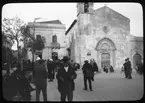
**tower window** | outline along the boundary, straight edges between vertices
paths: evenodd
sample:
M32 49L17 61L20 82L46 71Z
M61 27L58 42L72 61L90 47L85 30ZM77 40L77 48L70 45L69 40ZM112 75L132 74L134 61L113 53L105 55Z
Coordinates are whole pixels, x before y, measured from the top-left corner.
M89 3L84 3L84 12L87 13L88 13L89 9L88 11Z

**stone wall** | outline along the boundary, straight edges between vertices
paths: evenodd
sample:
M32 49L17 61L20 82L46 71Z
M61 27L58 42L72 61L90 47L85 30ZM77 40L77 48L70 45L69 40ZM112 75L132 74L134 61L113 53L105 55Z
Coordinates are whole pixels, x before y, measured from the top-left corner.
M79 15L78 20L78 29L80 36L80 40L78 43L80 47L81 60L81 64L83 64L83 61L86 59L95 59L98 63L100 65L101 58L100 56L95 49L98 42L104 38L108 38L113 41L117 50L115 52L115 58L111 59L111 65L115 60L115 68L121 68L122 64L124 63L124 59L128 57L129 55L128 49L129 43L126 37L130 32L129 25L129 21L127 18L127 22L124 22L124 16L123 19L117 19L112 18L111 20L107 18L106 17L106 16L95 13L96 14L83 14ZM91 52L91 55L89 56L87 56L88 51L89 52ZM105 25L107 29L105 30L104 31ZM114 18L116 14L113 14L113 16ZM118 16L117 14L116 18ZM120 23L121 22L123 23Z

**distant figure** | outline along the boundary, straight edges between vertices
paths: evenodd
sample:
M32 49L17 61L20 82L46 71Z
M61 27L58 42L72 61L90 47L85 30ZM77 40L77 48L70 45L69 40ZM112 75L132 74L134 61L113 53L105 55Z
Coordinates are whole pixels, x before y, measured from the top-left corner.
M99 72L98 69L97 63L96 63L94 59L93 60L93 65L94 71Z
M84 62L84 64L82 68L83 73L84 77L84 88L82 89L87 90L88 89L87 86L87 80L89 83L89 88L91 92L92 90L92 84L91 80L95 79L93 78L94 76L94 71L91 65L92 64L89 64L87 60Z
M122 66L121 69L121 73L124 72L124 66Z
M125 76L126 74L125 78L132 79L131 72L132 74L131 62L130 63L129 58L125 59L126 62L124 64Z
M104 72L108 73L108 70L106 64L103 69L104 71Z
M70 64L71 68L75 69L74 68L74 64L73 60L70 60Z
M110 67L110 71L111 73L114 72L114 69L112 65Z
M125 79L126 78L128 77L127 70L127 59L125 59L125 63L123 64L124 68Z
M55 66L56 66L53 60L51 59L50 58L48 65L47 64L48 74L48 78L50 79L49 82L52 82L54 78L55 70Z
M143 73L143 64L142 63L138 63L137 66L137 70L140 75L144 74Z
M43 60L38 57L37 57L36 61L34 65L34 69L35 77L33 78L35 78L36 92L36 101L40 101L39 100L40 93L42 90L43 96L44 101L47 101L47 84L46 80L47 78L47 74L46 69L44 64L44 60Z
M80 70L80 66L79 63L74 63L74 69L76 72L79 68Z
M61 98L60 96L61 101L66 101L66 96L68 100L68 101L72 101L73 99L73 92L75 88L74 78L75 80L77 76L77 75L73 69L71 68L68 57L64 57L63 60L63 64L58 71L57 75L56 76L57 80L58 78L58 91L60 92Z

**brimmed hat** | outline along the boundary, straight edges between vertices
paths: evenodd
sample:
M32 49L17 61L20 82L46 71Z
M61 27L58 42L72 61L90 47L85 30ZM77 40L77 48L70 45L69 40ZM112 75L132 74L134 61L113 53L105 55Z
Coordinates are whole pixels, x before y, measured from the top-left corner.
M83 61L86 63L88 63L88 60Z
M125 61L128 61L129 59L130 58L126 58Z
M64 56L62 60L64 61L62 62L67 62L71 59L68 58L70 57Z

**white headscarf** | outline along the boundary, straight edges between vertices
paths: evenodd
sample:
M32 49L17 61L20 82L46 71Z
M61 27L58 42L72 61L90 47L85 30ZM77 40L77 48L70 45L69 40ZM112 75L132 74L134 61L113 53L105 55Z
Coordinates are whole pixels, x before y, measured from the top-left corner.
M54 60L50 59L48 60L52 61Z
M40 60L40 57L37 57L36 60Z

